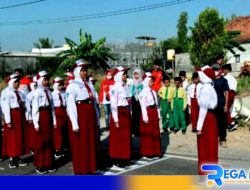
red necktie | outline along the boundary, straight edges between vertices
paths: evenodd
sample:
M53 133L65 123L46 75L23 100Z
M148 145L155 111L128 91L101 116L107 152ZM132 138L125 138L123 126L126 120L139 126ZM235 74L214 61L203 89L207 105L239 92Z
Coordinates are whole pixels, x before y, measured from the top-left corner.
M89 99L93 100L93 95L91 90L87 82L85 81L83 81L85 85L89 95Z
M61 94L59 92L58 96L59 94L60 106L61 107L63 107L63 100Z
M18 92L19 91L14 91L16 95L18 103L20 108L22 108L22 101L20 96Z
M194 94L194 98L196 98L197 94L197 84L195 85Z
M154 103L155 106L156 104L156 102L155 97L152 90L150 90L151 93L153 97Z
M50 100L47 90L44 90L44 91L46 95L47 101L48 99L49 107L51 104Z

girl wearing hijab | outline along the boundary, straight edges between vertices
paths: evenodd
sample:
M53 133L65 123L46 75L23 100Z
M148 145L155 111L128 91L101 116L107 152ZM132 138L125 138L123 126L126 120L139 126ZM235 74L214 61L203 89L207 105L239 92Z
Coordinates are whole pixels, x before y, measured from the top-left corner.
M10 157L9 168L15 168L19 166L25 166L28 164L19 159L19 157L24 154L25 148L24 128L26 123L25 116L25 98L23 94L18 90L20 83L20 79L17 74L13 74L9 76L8 86L2 92L1 101L1 105L2 111L4 115L4 125L3 148L3 156L7 156Z
M143 83L144 87L140 94L139 95L139 99L141 107L142 117L141 115L140 130L140 150L141 156L148 158L159 157L161 154L160 133L159 123L160 113L158 109L158 101L156 91L152 90L153 84L154 86L154 81L151 73L145 73Z
M140 69L135 69L133 73L133 77L132 92L132 132L135 136L139 136L139 132L140 120L141 110L139 100L139 93L142 91L143 87L142 82L142 78Z
M77 60L74 66L73 71L75 79L70 83L66 90L67 112L70 120L69 125L70 123L70 140L72 156L73 166L74 172L76 175L93 174L96 170L96 152L97 148L96 137L96 113L94 105L94 92L87 80L88 74L87 70L89 63L86 61L81 59Z
M35 90L37 87L37 81L36 77L37 76L33 77L33 81L30 83L30 87L31 91L27 94L26 99L26 109L27 113L26 114L26 118L28 122L27 128L28 128L27 132L28 138L28 148L27 146L28 152L33 152L34 154L34 150L35 138L34 139L35 132L32 117L32 102L34 98L34 94Z
M109 130L110 126L110 117L111 113L110 104L110 96L109 92L110 90L110 86L114 84L113 75L113 71L111 70L107 70L106 72L105 79L102 81L100 89L99 99L100 105L103 105L105 113L106 130Z
M131 117L129 103L127 99L128 96L126 92L125 88L127 77L127 72L128 68L121 67L117 67L114 71L114 78L115 84L110 87L110 93L111 111L112 113L110 130L109 147L110 158L114 160L114 165L111 169L115 170L122 171L123 169L129 161L131 157Z
M197 98L198 103L199 107L199 115L197 125L197 137L198 159L198 171L199 175L206 175L207 173L202 170L201 167L204 164L218 164L218 131L216 119L214 112L214 110L217 104L217 95L212 85L212 81L215 77L215 72L210 67L205 67L204 71L198 71L199 77L202 84L203 85L200 91L200 95Z
M35 136L34 159L34 165L37 169L36 168L36 172L40 174L44 174L50 172L50 173L56 171L54 167L53 144L53 127L55 128L57 127L53 101L52 100L52 95L49 89L49 83L50 75L45 71L40 71L37 75L37 89L34 91L34 95L32 103L32 117L35 130Z
M54 80L53 88L54 90L52 93L53 102L55 109L56 120L57 126L54 130L54 135L53 133L54 140L53 138L55 153L55 158L57 159L63 156L63 150L65 147L67 139L66 137L68 136L67 129L67 123L68 123L67 119L66 104L66 100L65 93L63 90L64 80L60 77L56 77Z

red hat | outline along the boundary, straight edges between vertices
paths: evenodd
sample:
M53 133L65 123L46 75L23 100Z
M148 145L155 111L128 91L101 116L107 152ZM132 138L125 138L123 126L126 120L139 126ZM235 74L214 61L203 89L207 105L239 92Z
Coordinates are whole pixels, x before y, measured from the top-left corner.
M205 75L211 79L214 79L215 77L215 73L213 69L211 68L205 68L207 69L203 70L203 72Z
M114 75L115 75L119 72L123 72L122 71L124 72L129 70L130 68L120 66L116 68L115 67L113 74Z

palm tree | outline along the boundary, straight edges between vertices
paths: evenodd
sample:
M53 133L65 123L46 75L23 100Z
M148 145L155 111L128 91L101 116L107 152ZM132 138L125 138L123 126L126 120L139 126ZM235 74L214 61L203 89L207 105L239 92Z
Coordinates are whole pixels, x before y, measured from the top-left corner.
M79 44L68 38L65 38L66 43L69 45L70 49L62 52L57 55L65 58L61 65L60 64L60 69L69 69L77 59L84 59L90 62L91 63L93 68L97 68L100 67L105 68L103 69L109 68L108 61L110 59L114 60L114 57L112 53L111 54L111 49L105 46L106 40L105 38L102 38L95 42L92 41L92 37L91 34L86 33L82 33L82 31L80 28L79 37L80 35L80 40Z
M53 48L54 40L52 40L47 37L45 38L40 38L39 37L38 42L33 43L33 45L34 47L39 49L44 48Z

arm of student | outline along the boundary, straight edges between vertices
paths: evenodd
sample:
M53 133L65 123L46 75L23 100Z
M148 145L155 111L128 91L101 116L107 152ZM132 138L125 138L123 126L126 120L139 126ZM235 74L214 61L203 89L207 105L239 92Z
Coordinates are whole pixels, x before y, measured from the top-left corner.
M114 86L113 85L110 89L110 102L112 115L114 122L117 122L115 123L119 122L118 117L118 89Z
M39 128L39 94L36 90L34 93L34 95L32 103L32 118L35 129L38 130Z
M139 101L141 106L142 116L144 122L147 123L149 119L148 118L147 109L146 98L147 98L145 94L144 95L143 90L139 95Z

